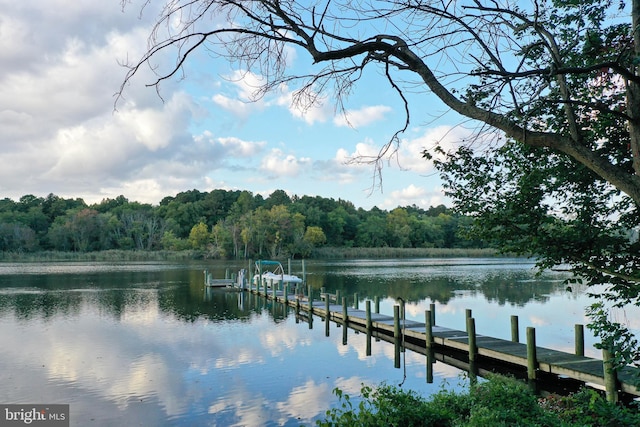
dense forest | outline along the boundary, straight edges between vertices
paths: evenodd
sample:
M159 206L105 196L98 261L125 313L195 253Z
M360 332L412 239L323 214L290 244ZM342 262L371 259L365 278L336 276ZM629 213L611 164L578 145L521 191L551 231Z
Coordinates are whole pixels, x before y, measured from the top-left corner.
M465 240L459 232L472 220L454 214L442 205L425 210L416 206L402 207L387 211L375 207L370 210L356 209L351 202L315 196L290 197L284 190L276 190L266 198L247 191L230 191L217 189L209 192L194 190L179 193L174 197L165 197L157 206L130 201L123 195L88 206L81 198L67 199L51 194L44 198L31 195L22 196L18 202L8 198L0 199L0 250L7 252L34 252L46 250L85 252L115 249L128 250L196 250L211 258L278 257L309 257L315 247L326 246L338 247L449 248L482 248L481 242Z

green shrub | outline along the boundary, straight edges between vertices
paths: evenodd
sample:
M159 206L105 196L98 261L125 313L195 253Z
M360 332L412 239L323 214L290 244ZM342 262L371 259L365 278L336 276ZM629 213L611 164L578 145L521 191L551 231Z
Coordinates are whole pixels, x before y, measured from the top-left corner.
M537 398L525 384L512 378L498 375L492 375L485 381L472 386L468 398L471 404L471 409L467 426L554 426L558 426L558 417L546 412L538 405Z
M548 412L557 414L560 420L569 425L590 426L632 427L635 426L640 426L640 414L632 409L607 402L603 396L594 390L585 388L578 392L567 396L552 395L539 399L539 405Z
M427 399L410 390L405 390L384 384L375 389L364 385L361 390L362 400L354 407L350 397L338 389L333 391L340 398L340 406L327 411L325 419L315 424L323 427L336 426L389 427L393 426L472 427L512 427L561 427L618 426L623 427L640 426L640 414L633 409L609 403L597 392L587 389L565 397L553 395L543 398L536 397L526 385L512 378L494 375L481 382L471 385L467 391L460 393L443 390Z
M449 408L445 412L440 408L431 405L414 391L401 389L384 384L375 390L367 386L362 386L361 395L363 399L355 409L352 404L350 397L337 389L333 391L341 399L341 405L326 412L326 419L316 423L320 427L340 426L377 427L404 427L449 426L456 415Z

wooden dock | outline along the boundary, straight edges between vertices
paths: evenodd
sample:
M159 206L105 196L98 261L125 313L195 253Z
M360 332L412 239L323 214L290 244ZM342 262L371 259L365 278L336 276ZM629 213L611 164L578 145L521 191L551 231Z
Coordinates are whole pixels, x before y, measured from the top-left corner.
M204 270L204 285L207 287L232 287L236 286L236 280L230 277L228 271L227 272L224 279L214 279L211 274L208 270Z
M469 371L473 375L493 371L524 374L531 384L542 378L574 381L598 386L605 390L609 401L617 401L622 393L627 400L640 396L640 391L636 385L640 377L640 370L630 366L613 372L608 352L603 352L603 360L582 356L576 341L576 354L535 346L535 328L526 328L527 343L518 343L517 322L515 336L508 340L476 334L475 323L470 310L467 310L467 331L461 331L440 326L435 324L435 305L425 312L425 323L403 319L401 304L395 305L393 316L379 314L379 303L373 313L371 309L372 301L366 301L366 310L358 309L357 296L354 296L355 306L348 307L344 297L321 292L318 299L314 300L312 289L303 287L291 293L288 286L269 288L265 286L245 286L243 290L278 302L296 309L296 313L304 315L312 328L313 316L317 316L324 320L328 336L330 320L343 326L343 341L346 341L346 329L350 328L395 344L396 348L396 358L398 365L400 351L407 349L427 355L428 362L438 360ZM494 366L490 370L481 366Z

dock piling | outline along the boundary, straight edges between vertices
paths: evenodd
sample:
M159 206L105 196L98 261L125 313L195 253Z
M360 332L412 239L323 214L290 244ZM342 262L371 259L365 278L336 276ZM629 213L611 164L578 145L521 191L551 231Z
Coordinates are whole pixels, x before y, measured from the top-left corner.
M401 333L400 330L400 309L399 305L394 305L393 309L394 309L394 368L400 368L400 355L401 351L400 338Z
M330 331L330 301L327 294L325 298L325 336L329 337Z
M366 311L365 309L366 332L366 356L371 356L372 352L371 347L372 327L371 306L371 301L367 299L365 305Z
M604 381L605 387L605 392L607 401L611 403L618 403L618 391L617 376L613 366L614 361L612 355L609 350L603 348Z
M348 322L347 301L346 297L342 297L343 322L342 338L343 338L342 342L344 346L345 345L347 344Z
M468 337L468 342L469 346L468 353L469 361L473 363L476 359L477 350L476 339L475 319L469 316L466 320L466 325Z
M531 327L527 327L526 331L527 345L527 376L529 381L535 381L536 377L537 365L536 342L535 332L535 328Z
M433 344L433 331L431 319L432 319L431 313L429 310L425 310L425 336L426 358L426 380L428 384L433 384L433 367L435 360L434 355Z
M511 319L511 341L516 343L519 342L519 323L518 316L512 314Z
M430 308L429 310L431 314L431 323L434 327L436 324L435 309L435 305L434 303L430 303Z
M431 319L431 313L428 309L425 312L425 344L428 351L432 348L433 338L433 331Z
M342 322L345 327L348 325L348 319L347 302L346 297L342 297L342 316L343 314Z
M584 326L581 324L576 324L575 327L575 354L579 356L584 356Z

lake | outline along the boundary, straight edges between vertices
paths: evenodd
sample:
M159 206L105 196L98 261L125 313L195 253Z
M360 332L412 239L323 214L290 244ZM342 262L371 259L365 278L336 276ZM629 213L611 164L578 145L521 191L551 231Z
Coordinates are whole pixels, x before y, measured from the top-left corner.
M445 387L459 389L467 384L460 370L439 362L434 365L434 383L426 383L425 356L407 351L401 369L394 368L394 347L386 342L373 342L371 356L366 356L366 335L349 330L347 345L342 342L342 330L333 323L327 338L323 322L316 317L312 329L280 304L238 292L203 287L203 269L222 279L228 267L233 272L248 265L244 262L203 261L187 263L0 263L0 403L70 404L71 425L86 426L287 426L312 425L339 402L332 392L337 387L355 398L363 384L374 385L384 382L408 388L427 396ZM466 259L419 259L306 261L307 282L317 291L322 287L349 297L358 294L362 308L365 300L380 297L380 313L391 314L399 297L406 301L406 318L422 321L430 303L436 305L436 321L439 325L465 330L465 309L472 309L478 334L510 339L510 315L519 315L521 338L527 325L536 327L537 345L573 352L575 323L587 324L583 310L591 301L580 286L573 285L573 292L566 291L566 272L548 272L536 277L532 262L518 259ZM595 340L586 329L586 356L601 357L593 346ZM621 321L637 322L640 317L618 312ZM293 273L301 274L301 262L293 261Z

